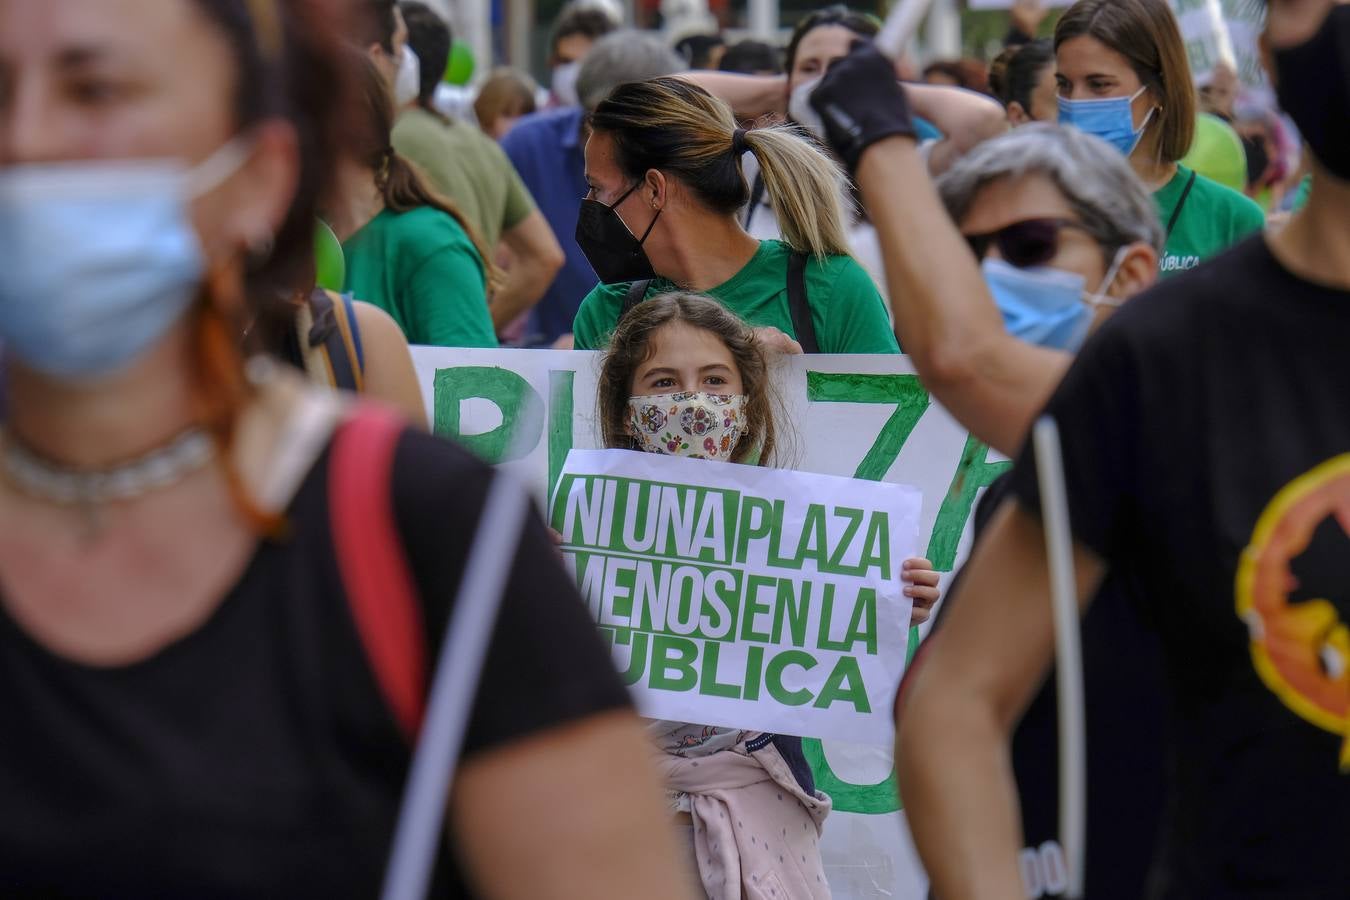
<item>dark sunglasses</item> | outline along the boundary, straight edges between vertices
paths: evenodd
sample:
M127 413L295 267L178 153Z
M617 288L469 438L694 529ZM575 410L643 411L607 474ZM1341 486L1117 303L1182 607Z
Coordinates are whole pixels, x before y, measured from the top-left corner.
M1060 230L1070 228L1086 231L1083 225L1075 221L1058 218L1039 218L1019 221L992 232L964 236L978 261L984 261L991 244L997 244L1001 258L1018 269L1047 264L1058 253Z

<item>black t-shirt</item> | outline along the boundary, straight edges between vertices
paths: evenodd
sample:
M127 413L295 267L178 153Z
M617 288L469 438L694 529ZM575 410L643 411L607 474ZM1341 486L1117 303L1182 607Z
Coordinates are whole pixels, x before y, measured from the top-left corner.
M1048 406L1061 428L1073 532L1120 576L1138 579L1150 617L1159 623L1170 697L1173 778L1151 890L1156 897L1343 898L1350 894L1350 771L1346 737L1350 700L1350 356L1350 293L1310 284L1287 272L1259 236L1133 300L1087 344ZM1027 508L1038 508L1034 462L1028 449L1013 472L1012 491Z
M1087 753L1087 858L1085 896L1094 900L1137 900L1144 892L1162 810L1165 763L1164 748L1166 694L1158 636L1139 608L1138 589L1114 574L1103 583L1082 621ZM1063 852L1059 845L1057 688L1053 670L1026 710L1012 736L1010 754L1018 792L1024 844L1020 861L1029 898L1059 897L1066 888ZM1009 491L1009 472L992 483L975 509L975 529L977 541ZM940 628L958 595L959 572L933 626Z
M0 897L375 897L385 863L411 754L370 669L342 587L330 535L326 452L306 478L288 512L291 534L284 542L262 542L234 588L202 627L136 665L102 669L76 664L47 652L0 611ZM465 756L486 752L508 741L629 702L599 638L537 516L530 518L515 560L466 739ZM422 603L430 661L436 658L488 484L490 470L446 442L409 431L397 444L392 488L396 519ZM470 896L450 855L442 854L434 897Z

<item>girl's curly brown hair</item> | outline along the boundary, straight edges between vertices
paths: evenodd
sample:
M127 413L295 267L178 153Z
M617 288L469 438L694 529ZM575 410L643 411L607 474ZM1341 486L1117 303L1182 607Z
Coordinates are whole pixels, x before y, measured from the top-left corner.
M652 357L652 339L662 327L676 321L717 335L730 352L743 382L747 439L739 442L731 457L732 462L755 461L763 466L772 462L775 445L773 405L766 357L751 327L711 297L693 293L670 292L639 303L623 317L613 333L604 356L598 381L597 409L604 447L615 449L638 449L638 443L630 431L628 408L634 376L639 366Z

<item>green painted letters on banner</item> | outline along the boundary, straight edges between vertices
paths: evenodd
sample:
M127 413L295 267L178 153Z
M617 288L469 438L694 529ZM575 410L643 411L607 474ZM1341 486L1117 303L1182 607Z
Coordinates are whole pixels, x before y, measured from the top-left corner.
M930 403L929 396L916 375L893 375L830 373L807 371L807 395L810 402L896 404L896 411L885 424L873 445L858 465L853 477L881 482L896 461L903 446Z
M495 464L524 457L536 446L542 435L545 417L544 401L522 376L503 367L461 367L437 370L434 377L434 433L453 439L488 463ZM502 422L496 429L480 434L464 435L461 426L461 402L473 398L486 399L501 410Z
M548 486L550 508L553 494L568 453L573 447L574 391L575 371L555 370L549 372L548 449Z
M973 508L973 504L980 489L989 485L1013 465L1008 461L991 462L987 460L989 448L973 436L969 436L950 487L936 518L926 555L937 571L947 572L953 568L960 539Z

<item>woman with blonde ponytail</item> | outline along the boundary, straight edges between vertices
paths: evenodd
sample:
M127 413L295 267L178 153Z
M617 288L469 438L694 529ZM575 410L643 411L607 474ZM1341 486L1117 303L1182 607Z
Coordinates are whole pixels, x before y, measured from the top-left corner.
M594 112L585 154L589 191L580 215L576 238L602 281L583 301L574 324L575 345L581 349L602 348L625 311L646 297L680 289L708 294L756 328L781 331L809 353L898 353L882 299L867 273L848 255L846 229L846 178L833 160L791 127L740 130L727 104L678 77L620 85ZM759 241L745 232L736 216L750 198L740 161L746 151L758 158L768 195L779 212L783 239Z

